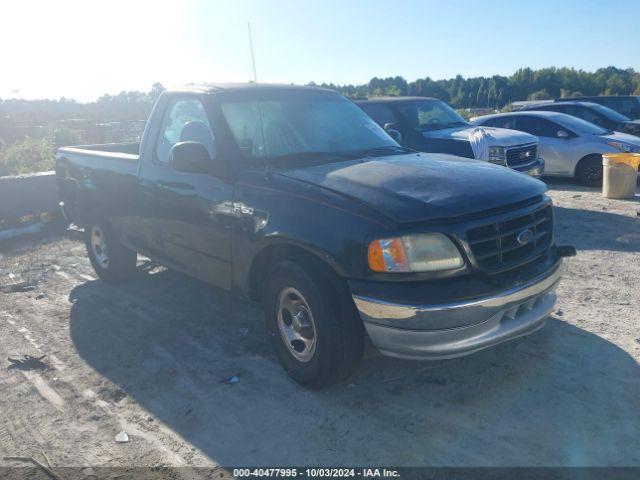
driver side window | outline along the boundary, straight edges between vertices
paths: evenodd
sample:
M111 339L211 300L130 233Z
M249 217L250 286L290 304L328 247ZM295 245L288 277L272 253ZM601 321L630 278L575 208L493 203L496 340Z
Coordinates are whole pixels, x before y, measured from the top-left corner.
M540 137L546 137L557 138L557 131L562 128L552 122L545 119L531 116L523 116L525 115L517 117L517 128L515 129Z
M175 100L167 109L164 116L156 146L156 160L166 165L170 159L171 148L178 142L193 141L203 144L212 159L216 153L215 138L203 104L200 100L194 99Z

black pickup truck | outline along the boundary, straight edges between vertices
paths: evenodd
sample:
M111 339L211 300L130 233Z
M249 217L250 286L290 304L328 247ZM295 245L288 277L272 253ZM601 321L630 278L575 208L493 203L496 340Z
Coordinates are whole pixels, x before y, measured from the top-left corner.
M56 169L60 185L63 212L69 220L84 229L88 255L99 277L108 282L123 281L136 273L137 251L171 268L264 304L268 331L281 364L293 379L310 388L320 388L347 377L361 358L366 334L382 353L415 360L458 357L540 329L555 303L554 289L560 279L561 257L568 251L554 245L552 205L543 183L503 167L447 155L418 153L400 146L357 106L335 92L318 88L250 84L244 85L196 86L165 92L154 107L140 144L119 144L66 147L58 150Z

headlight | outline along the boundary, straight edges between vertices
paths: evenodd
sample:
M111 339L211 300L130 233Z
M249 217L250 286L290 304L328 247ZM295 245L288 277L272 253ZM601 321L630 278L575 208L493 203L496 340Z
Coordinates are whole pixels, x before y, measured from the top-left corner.
M640 147L633 145L621 142L611 141L612 142L607 142L608 145L614 148L615 148L621 152L628 153L640 153Z
M448 237L439 233L428 233L376 240L370 243L368 250L368 261L370 269L377 272L391 272L395 273L408 272L429 272L455 269L464 266L464 261L458 249Z
M504 147L500 146L489 146L489 162L500 165L506 165L506 160L505 151Z

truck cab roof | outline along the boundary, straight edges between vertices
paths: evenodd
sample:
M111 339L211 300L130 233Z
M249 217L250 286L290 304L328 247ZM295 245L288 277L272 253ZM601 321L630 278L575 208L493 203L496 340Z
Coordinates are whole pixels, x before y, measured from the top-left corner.
M334 92L333 90L314 86L304 86L288 84L244 83L204 83L200 84L192 84L173 87L166 90L167 93L184 93L186 92L212 94L224 92L242 91L291 90L297 91L302 90L308 90Z
M361 98L355 99L355 103L405 103L417 101L432 100L443 101L434 97L418 96L404 96L400 97L396 96L380 96L382 97Z

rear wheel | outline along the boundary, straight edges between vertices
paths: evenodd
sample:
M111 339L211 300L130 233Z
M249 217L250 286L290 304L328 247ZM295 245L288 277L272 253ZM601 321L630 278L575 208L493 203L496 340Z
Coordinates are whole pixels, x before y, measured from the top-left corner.
M279 264L272 270L264 287L263 298L267 327L276 354L285 371L297 382L308 388L323 388L346 378L352 373L362 356L364 345L364 330L352 304L334 287L323 274L308 266L304 268L296 263L287 261Z
M602 185L603 171L601 155L590 155L583 158L579 163L576 169L576 177L581 184L588 186L597 187Z
M118 240L110 222L101 211L95 210L88 215L85 224L85 243L88 255L94 270L100 278L108 282L116 282L128 279L135 275L136 269L137 253L124 247Z

